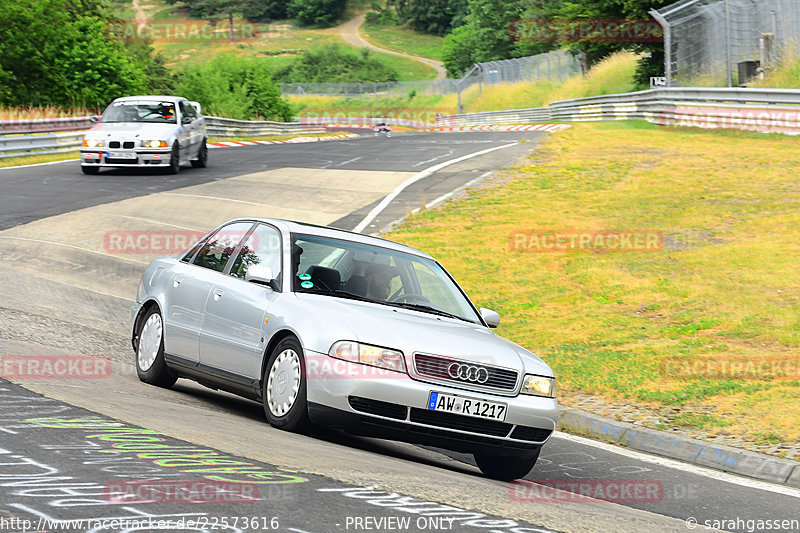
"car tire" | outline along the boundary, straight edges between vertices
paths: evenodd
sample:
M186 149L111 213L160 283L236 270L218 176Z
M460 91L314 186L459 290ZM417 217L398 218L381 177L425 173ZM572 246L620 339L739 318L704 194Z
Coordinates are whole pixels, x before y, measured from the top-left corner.
M167 367L164 356L163 321L158 307L154 307L142 318L137 335L135 362L138 376L141 381L153 385L168 388L174 384L177 378Z
M191 161L192 167L197 168L207 168L208 150L205 138L198 150L197 158Z
M99 167L91 166L86 166L82 165L81 168L82 172L85 174L91 175L95 175L99 173L100 168Z
M309 422L306 395L306 382L305 363L302 348L298 340L294 337L287 337L278 343L269 356L262 381L262 395L265 414L270 424L274 427L288 431L298 431L308 426Z
M539 448L531 454L522 456L501 456L495 455L473 454L475 460L477 465L484 475L490 478L502 481L510 481L522 478L528 474L534 467L538 459L541 449Z
M177 140L173 145L171 153L170 163L167 171L171 174L178 174L180 170L180 148Z

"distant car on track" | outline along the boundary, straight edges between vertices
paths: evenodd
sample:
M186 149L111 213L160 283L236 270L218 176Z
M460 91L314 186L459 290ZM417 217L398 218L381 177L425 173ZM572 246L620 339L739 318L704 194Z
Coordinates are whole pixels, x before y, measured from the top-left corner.
M388 137L392 136L391 135L392 130L385 122L380 122L373 127L373 131L375 136L379 136L380 134L384 134Z
M204 118L198 103L177 96L132 96L116 99L106 108L99 123L87 132L82 143L81 154L81 170L87 174L97 174L101 168L159 167L173 174L179 173L181 161L189 160L194 167L205 167L207 163L207 138Z
M246 218L224 223L178 257L156 259L145 269L131 313L132 340L138 377L146 383L170 388L180 376L262 402L269 424L287 430L299 430L310 422L358 434L430 445L473 454L480 469L488 476L507 480L522 477L534 467L542 445L554 431L558 412L554 376L549 366L531 352L494 334L490 329L499 326L500 315L488 309L477 310L457 283L434 258L420 251L389 241L335 229L283 220Z

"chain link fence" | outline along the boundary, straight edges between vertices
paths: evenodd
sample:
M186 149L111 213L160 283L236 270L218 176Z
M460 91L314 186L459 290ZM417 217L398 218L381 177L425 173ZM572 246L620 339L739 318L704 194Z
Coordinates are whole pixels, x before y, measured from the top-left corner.
M669 86L726 86L743 85L768 68L775 66L781 55L800 38L800 0L683 0L650 12L664 26L665 74Z
M580 62L573 56L564 51L556 51L534 56L475 64L462 79L376 83L293 83L280 85L282 95L315 95L369 97L407 96L411 93L441 95L457 93L476 84L490 84L540 80L561 81L573 75L581 72Z

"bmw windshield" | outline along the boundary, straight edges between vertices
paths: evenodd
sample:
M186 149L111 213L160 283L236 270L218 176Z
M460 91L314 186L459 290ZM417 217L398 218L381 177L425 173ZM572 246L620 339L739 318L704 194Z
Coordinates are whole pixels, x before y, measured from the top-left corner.
M175 103L169 102L150 101L146 102L139 101L135 102L116 102L111 104L104 112L102 118L102 123L137 122L145 122L177 124L176 120Z
M440 316L454 318L477 324L482 323L474 308L461 290L439 264L430 259L379 247L346 241L315 236L296 235L292 245L293 287L294 292L313 293L376 303L384 305L405 308Z

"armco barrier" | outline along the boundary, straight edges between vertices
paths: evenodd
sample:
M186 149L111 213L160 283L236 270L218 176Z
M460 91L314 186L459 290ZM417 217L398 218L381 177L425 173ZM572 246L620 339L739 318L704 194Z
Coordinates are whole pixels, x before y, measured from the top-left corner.
M593 121L640 119L656 124L708 128L724 128L793 134L800 134L800 90L794 89L698 88L668 88L551 102L549 107L452 115L437 119L437 126L447 127L492 124L516 124L526 122Z
M206 117L206 128L209 136L220 137L254 136L277 135L305 134L325 132L324 128L300 122L285 123L269 121L249 121L210 116Z
M20 135L16 135L0 137L0 158L24 155L28 155L32 153L39 154L51 154L75 151L80 145L85 132L60 132L55 133Z
M49 154L73 151L79 148L85 131L93 125L92 119L97 117L82 117L51 119L9 120L0 121L0 158L36 154ZM320 133L327 130L319 126L297 122L286 123L267 121L249 121L207 116L206 125L208 135L216 137L252 137L268 135L286 135ZM54 133L64 129L70 130L63 133Z
M547 107L462 114L437 117L435 127L454 127L572 121L594 121L640 119L656 124L708 128L724 128L792 134L800 134L800 89L704 88L666 88L553 102ZM90 128L92 116L71 118L0 121L0 158L29 153L54 153L72 150L79 146L81 134L74 131L62 134L52 132ZM426 129L432 126L424 122L400 118L326 117L304 117L295 122L246 121L209 116L206 120L208 134L217 137L305 134L323 132L323 125L335 124L339 125L372 124L384 122L390 125ZM44 135L35 135L36 132L48 132Z

